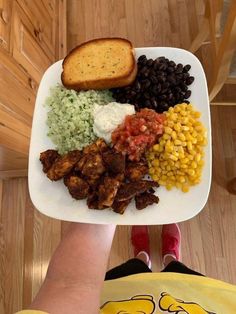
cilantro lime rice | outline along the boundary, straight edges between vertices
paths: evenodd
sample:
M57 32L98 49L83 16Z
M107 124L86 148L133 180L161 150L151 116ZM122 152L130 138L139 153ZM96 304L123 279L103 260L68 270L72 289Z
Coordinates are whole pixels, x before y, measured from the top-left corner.
M46 105L49 109L47 120L47 124L49 128L48 135L55 145L60 154L62 154L75 149L81 149L93 142L97 138L93 132L93 118L92 113L95 103L99 105L104 105L114 100L108 90L98 91L93 90L76 92L76 91L67 89L60 85L58 85L51 89L51 93L46 101Z

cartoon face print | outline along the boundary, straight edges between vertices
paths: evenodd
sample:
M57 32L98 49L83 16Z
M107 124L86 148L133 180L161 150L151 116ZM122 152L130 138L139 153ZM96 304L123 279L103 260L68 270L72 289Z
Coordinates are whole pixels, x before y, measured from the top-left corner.
M100 314L150 314L154 313L155 308L155 304L153 300L153 297L149 295L139 295L135 296L130 299L118 301L109 301L102 305L101 309L100 310Z
M161 297L159 301L159 307L162 311L166 311L167 313L180 314L217 314L206 310L199 305L193 302L185 302L181 300L175 298L168 294L162 291L161 296Z

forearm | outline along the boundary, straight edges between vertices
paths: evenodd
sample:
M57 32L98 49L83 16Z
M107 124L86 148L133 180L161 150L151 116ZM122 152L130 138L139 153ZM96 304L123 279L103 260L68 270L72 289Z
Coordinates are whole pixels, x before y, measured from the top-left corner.
M53 312L52 310L53 306L48 308L53 299L57 298L57 294L63 294L64 300L59 299L59 303L65 303L74 304L78 302L77 309L77 313L84 301L85 306L92 306L91 302L94 302L95 307L99 300L100 293L107 267L107 263L115 230L115 226L109 225L98 225L78 224L72 223L65 237L59 245L50 262L45 282L31 307L41 309ZM63 312L62 306L54 313L68 313L68 308ZM73 313L71 308L69 313Z

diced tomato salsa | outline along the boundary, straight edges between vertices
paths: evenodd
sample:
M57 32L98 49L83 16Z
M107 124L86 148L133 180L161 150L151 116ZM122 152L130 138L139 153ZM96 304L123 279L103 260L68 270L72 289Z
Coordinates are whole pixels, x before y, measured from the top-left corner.
M165 115L157 113L153 110L145 108L133 115L126 116L125 121L121 124L113 131L112 136L112 143L114 144L114 148L118 151L128 155L130 160L134 160L138 161L146 150L156 143L158 139L163 133L163 124L165 119Z

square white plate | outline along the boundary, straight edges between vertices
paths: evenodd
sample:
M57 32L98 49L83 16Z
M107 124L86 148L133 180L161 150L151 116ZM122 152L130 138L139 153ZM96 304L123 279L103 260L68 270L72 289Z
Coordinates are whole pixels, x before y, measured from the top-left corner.
M166 47L153 47L149 48L139 48L135 49L137 58L144 53L149 58L155 59L160 56L164 56L178 63L191 64L190 74L194 76L195 80L190 86L192 93L190 100L194 105L196 109L202 113L201 120L208 131L208 144L205 148L205 165L203 171L201 183L199 185L192 187L188 193L184 193L176 189L168 191L163 187L158 188L156 192L160 199L159 204L152 205L141 211L136 210L133 201L122 216L110 210L92 210L87 208L86 201L78 201L72 198L63 183L63 181L51 182L42 171L42 166L39 160L40 153L48 149L53 149L55 146L47 136L47 128L46 124L47 110L43 105L50 92L50 88L61 82L62 61L58 61L47 69L41 81L38 91L34 113L30 147L29 164L29 190L32 201L36 208L42 213L48 216L59 219L69 221L102 224L107 224L111 223L121 225L152 225L165 224L183 221L191 218L198 214L202 209L207 201L211 182L212 157L210 112L207 85L205 75L200 62L193 54L185 50L181 49Z

